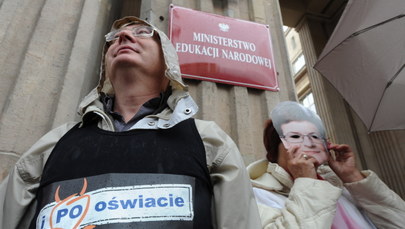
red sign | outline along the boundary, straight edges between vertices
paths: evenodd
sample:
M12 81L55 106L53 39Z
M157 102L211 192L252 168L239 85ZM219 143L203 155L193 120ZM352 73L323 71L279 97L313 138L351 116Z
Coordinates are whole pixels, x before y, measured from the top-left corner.
M178 54L182 76L186 78L203 80L267 90L278 91L278 86L268 26L261 24L207 13L171 5L170 13L169 36Z

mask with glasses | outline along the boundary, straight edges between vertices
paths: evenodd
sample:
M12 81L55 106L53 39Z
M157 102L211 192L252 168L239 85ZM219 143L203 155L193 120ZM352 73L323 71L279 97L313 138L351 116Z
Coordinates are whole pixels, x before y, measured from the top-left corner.
M105 35L106 42L110 42L118 39L119 37L118 35L121 31L126 30L131 32L131 33L134 37L145 38L149 38L153 36L154 32L154 31L153 27L144 25L140 25L142 26L138 26L130 28L126 27L116 30L112 31Z
M324 143L324 139L317 133L312 133L305 135L298 133L288 133L283 136L280 136L280 138L282 138L286 140L287 142L292 143L301 143L303 142L305 137L308 137L312 142L317 143Z

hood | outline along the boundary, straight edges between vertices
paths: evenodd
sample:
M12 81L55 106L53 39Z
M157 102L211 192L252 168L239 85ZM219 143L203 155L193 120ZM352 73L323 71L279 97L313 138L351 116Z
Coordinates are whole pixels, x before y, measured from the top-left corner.
M133 16L128 16L115 21L112 26L111 31L117 30L123 25L133 22L137 24L142 24L151 26L157 34L161 43L162 52L163 54L166 66L165 76L170 79L170 84L174 90L182 90L187 91L187 87L184 83L182 79L179 65L178 61L178 57L174 47L168 37L160 30L154 26L145 21ZM109 80L105 77L105 73L104 58L109 46L105 43L103 48L100 71L100 78L99 83L97 88L99 92L103 92L107 94L114 94L112 86Z
M173 94L179 94L183 97L187 95L188 87L184 83L182 79L176 51L174 47L169 39L166 34L154 26L145 21L133 16L128 16L115 21L112 26L111 31L116 30L125 24L133 22L137 24L141 24L148 25L154 28L155 32L159 38L161 45L164 61L166 66L165 75L170 81L170 85L172 88ZM100 71L99 82L96 88L91 91L82 101L79 106L79 110L78 111L79 115L83 115L85 112L87 107L98 99L100 93L104 93L109 95L113 95L114 91L110 81L105 75L105 67L104 63L105 59L105 54L109 48L106 42L103 48L101 62L100 67Z

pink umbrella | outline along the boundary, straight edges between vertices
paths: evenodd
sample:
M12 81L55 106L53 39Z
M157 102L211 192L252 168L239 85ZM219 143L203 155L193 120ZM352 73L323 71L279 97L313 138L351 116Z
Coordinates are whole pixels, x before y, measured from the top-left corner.
M370 131L405 129L405 73L404 69L405 57L405 0L350 0L340 20L314 67L318 71L331 82L362 120Z

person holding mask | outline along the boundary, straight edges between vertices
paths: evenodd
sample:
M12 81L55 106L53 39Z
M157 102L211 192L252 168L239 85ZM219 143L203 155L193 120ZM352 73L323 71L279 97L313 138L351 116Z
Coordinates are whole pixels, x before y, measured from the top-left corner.
M306 228L317 229L334 228L338 229L343 228L353 229L358 228L401 228L405 223L405 202L382 182L375 173L369 170L361 171L356 168L355 155L348 145L327 142L324 127L321 120L315 113L296 102L286 101L278 104L271 113L271 119L266 122L264 132L264 144L267 152L266 159L254 162L247 167L253 186L262 222L263 228Z
M164 33L145 21L134 17L125 17L114 22L111 32L107 34L102 59L99 85L87 95L79 106L80 122L68 123L51 131L43 137L22 156L0 187L0 229L29 228L185 228L214 228L251 229L260 228L260 220L252 189L241 155L232 139L213 122L200 120L192 118L199 109L187 91L187 87L182 80L176 52L171 42Z

